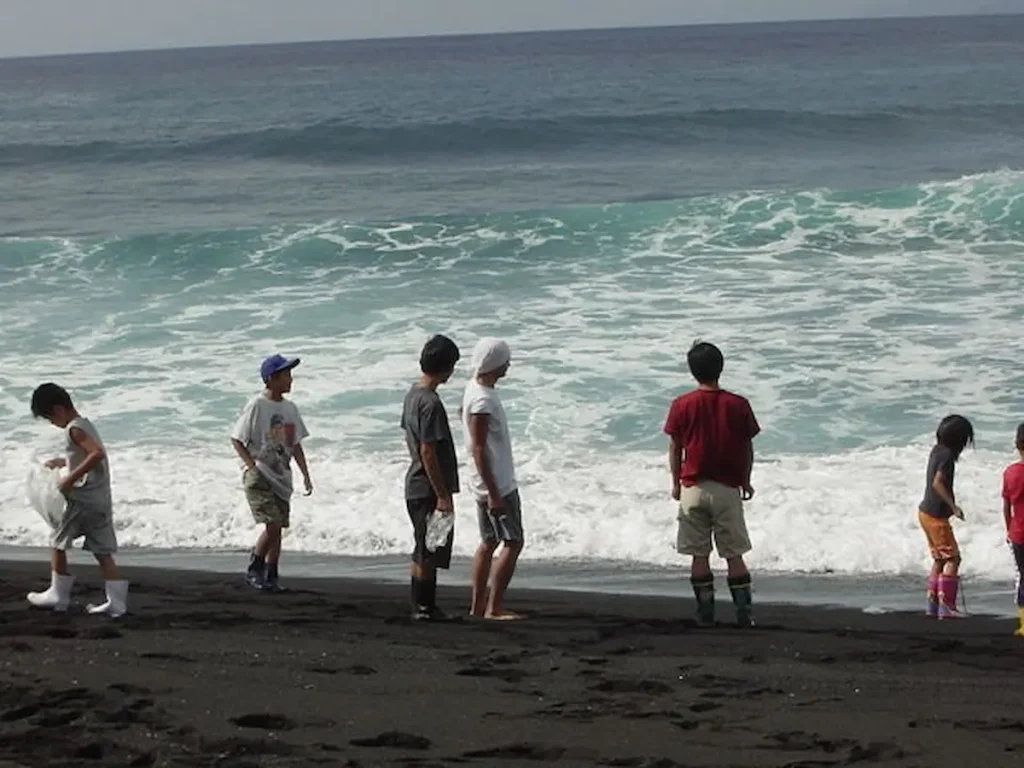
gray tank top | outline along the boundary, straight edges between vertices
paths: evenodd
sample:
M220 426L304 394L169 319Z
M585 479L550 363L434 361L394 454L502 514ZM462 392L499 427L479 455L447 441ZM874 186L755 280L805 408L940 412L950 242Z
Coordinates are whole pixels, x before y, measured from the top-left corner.
M112 512L112 500L108 459L106 455L85 477L70 493L70 500L74 502L98 511ZM71 440L71 429L79 428L103 446L102 442L96 429L88 419L80 416L69 423L65 430L65 450L68 472L85 459L86 453Z

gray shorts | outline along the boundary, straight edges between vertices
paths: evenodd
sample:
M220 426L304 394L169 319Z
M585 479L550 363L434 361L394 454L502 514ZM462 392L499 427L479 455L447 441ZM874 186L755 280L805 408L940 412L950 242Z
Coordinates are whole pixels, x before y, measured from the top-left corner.
M117 541L110 510L99 511L73 501L69 501L60 523L53 533L51 539L51 547L62 552L72 548L75 540L84 537L83 548L96 555L111 555L117 553Z
M522 543L524 539L521 512L521 504L518 489L503 497L503 508L492 513L488 506L487 499L477 500L478 521L481 540L488 543L505 542L517 542Z

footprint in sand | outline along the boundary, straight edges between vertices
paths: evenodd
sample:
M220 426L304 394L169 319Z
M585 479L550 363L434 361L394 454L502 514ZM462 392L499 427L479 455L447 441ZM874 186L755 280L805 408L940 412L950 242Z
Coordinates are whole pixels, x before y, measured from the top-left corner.
M349 743L354 746L367 747L424 750L429 749L433 743L428 739L418 735L395 731L388 731L374 737L353 739Z
M290 730L296 727L296 723L285 716L271 713L257 713L253 714L248 714L235 718L229 720L236 725L243 728L252 728L276 731Z

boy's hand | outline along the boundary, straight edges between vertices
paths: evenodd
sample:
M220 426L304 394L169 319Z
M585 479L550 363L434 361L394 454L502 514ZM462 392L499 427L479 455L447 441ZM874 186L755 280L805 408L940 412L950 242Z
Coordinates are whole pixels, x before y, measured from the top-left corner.
M676 501L679 501L681 497L681 485L679 481L675 481L672 486L671 494L671 498Z
M494 512L504 509L504 504L503 499L498 495L488 493L488 510Z
M310 496L313 492L313 487L311 479L309 476L305 476L304 479L305 496Z
M749 485L745 485L741 490L741 497L743 501L749 501L754 497L755 493L753 487Z
M436 511L441 512L446 514L450 514L454 512L453 499L449 496L444 497L439 497L436 502L435 507Z
M75 483L71 479L70 474L59 481L58 488L59 491L63 496L68 497Z
M44 466L48 469L52 469L63 468L66 464L66 458L55 458L45 462Z
M961 520L965 519L964 513L960 507L954 504L953 511L953 515Z

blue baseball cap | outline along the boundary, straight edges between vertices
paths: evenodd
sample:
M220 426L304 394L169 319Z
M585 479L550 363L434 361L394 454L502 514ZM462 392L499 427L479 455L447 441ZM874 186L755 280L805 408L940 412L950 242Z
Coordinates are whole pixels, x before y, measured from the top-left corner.
M300 362L299 358L288 359L278 353L265 359L262 363L260 369L262 379L265 383L275 374L285 370L289 370L297 366Z

